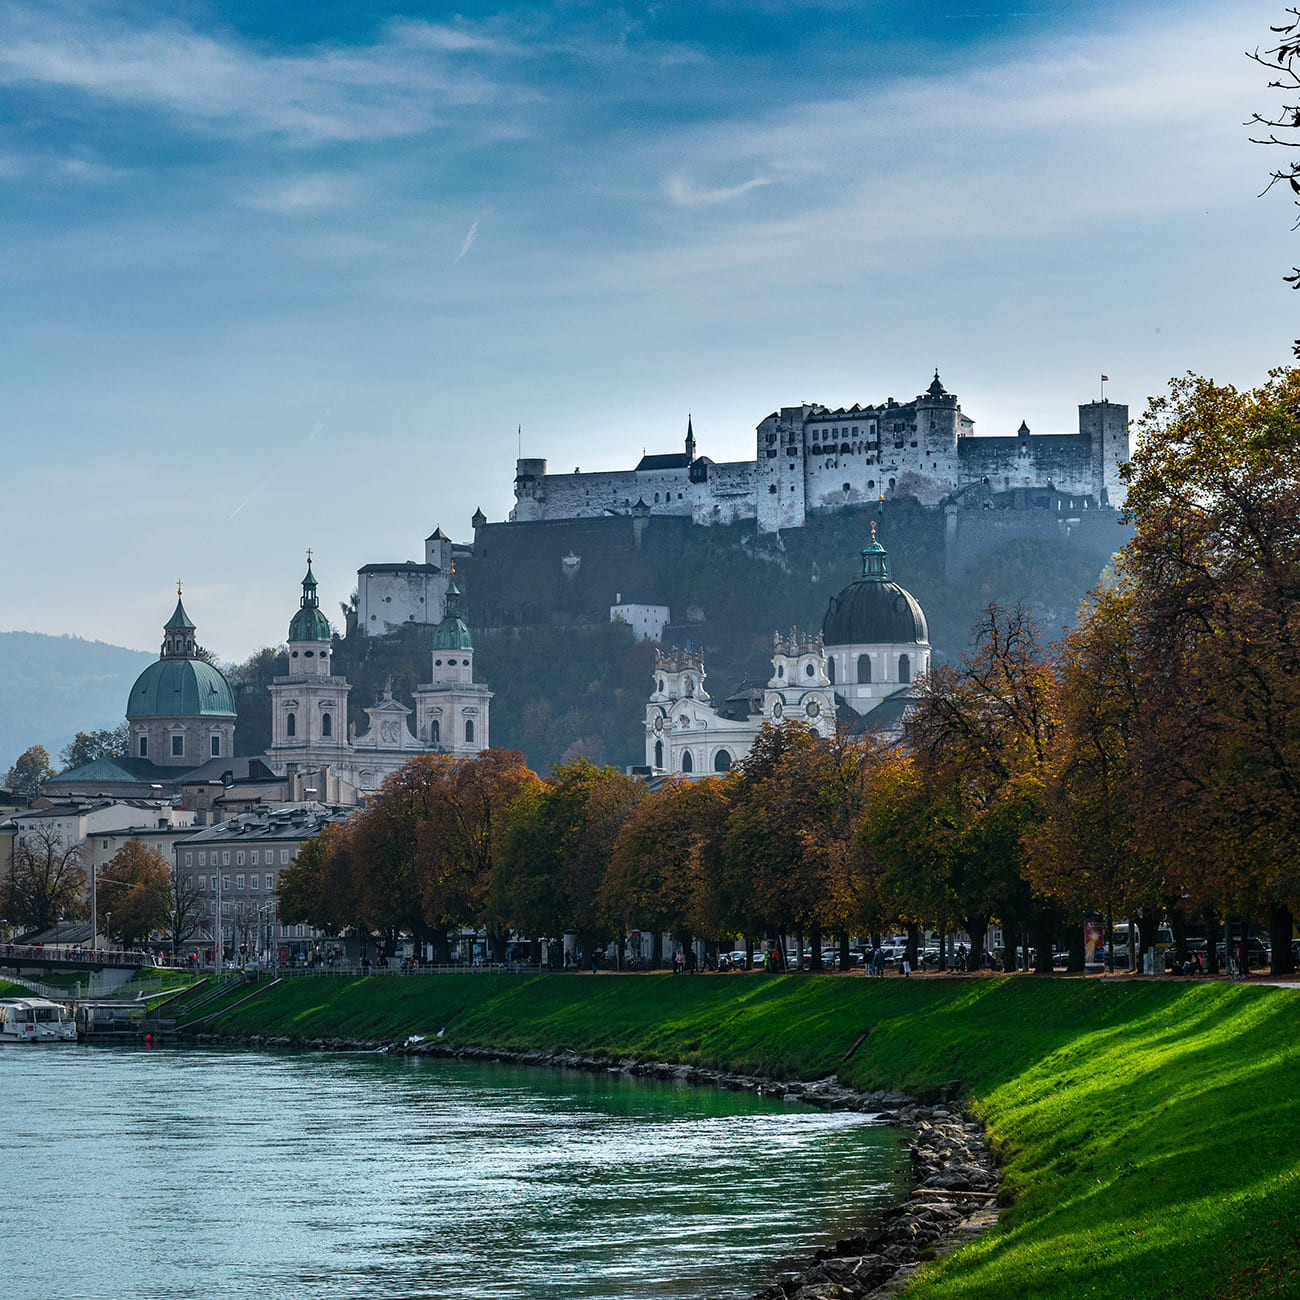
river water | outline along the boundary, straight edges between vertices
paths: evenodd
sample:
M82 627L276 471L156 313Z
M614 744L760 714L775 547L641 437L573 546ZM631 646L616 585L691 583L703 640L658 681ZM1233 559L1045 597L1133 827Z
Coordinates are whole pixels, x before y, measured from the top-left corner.
M69 1047L0 1048L0 1242L0 1291L14 1300L255 1297L478 1298L485 1300L745 1296L764 1286L778 1257L803 1254L855 1229L872 1210L901 1198L907 1167L893 1132L858 1114L829 1113L742 1094L608 1075L370 1055Z

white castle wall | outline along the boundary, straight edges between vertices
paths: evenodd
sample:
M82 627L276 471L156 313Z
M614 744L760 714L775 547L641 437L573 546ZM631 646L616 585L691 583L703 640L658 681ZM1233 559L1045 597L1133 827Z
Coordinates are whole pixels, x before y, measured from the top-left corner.
M974 486L996 492L1051 485L1061 491L1115 507L1122 506L1125 492L1117 470L1129 455L1128 414L1126 405L1095 401L1079 406L1079 433L1034 435L1025 430L1012 437L976 437L973 420L962 412L956 396L945 391L936 377L929 389L911 402L833 410L810 404L779 409L757 425L755 461L715 464L705 459L677 467L595 473L547 474L545 460L520 460L517 465L515 520L566 519L630 513L641 503L652 514L687 516L702 526L756 518L762 533L803 526L809 512L833 509L906 495L933 507Z

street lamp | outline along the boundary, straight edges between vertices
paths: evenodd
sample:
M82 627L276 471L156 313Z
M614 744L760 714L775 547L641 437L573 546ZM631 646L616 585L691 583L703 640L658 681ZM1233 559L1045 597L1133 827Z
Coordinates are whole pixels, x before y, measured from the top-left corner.
M112 944L111 935L111 909L105 909L105 936L111 949Z

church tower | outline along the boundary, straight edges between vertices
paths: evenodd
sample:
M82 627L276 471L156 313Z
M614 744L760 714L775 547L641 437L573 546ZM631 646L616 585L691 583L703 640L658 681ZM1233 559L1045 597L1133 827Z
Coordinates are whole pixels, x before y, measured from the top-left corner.
M473 682L473 646L470 631L461 614L461 596L453 571L445 596L444 617L433 633L431 681L415 691L417 738L428 747L460 757L472 756L489 747L489 705L492 694L485 685Z
M350 688L345 678L331 675L331 628L317 601L317 585L309 551L307 572L302 582L300 607L290 622L288 633L289 673L275 678L270 688L272 700L272 757L283 761L326 761L347 748L347 699Z

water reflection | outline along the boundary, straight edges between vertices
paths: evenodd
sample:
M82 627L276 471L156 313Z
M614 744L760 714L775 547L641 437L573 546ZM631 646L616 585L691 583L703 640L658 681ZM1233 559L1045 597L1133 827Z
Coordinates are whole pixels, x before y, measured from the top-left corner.
M777 1257L805 1252L854 1228L871 1208L896 1198L906 1168L891 1134L856 1115L828 1114L750 1096L626 1077L382 1057L201 1051L131 1052L75 1048L13 1049L0 1053L0 1081L7 1099L0 1229L10 1246L7 1291L15 1296L160 1297L484 1297L499 1300L746 1295L761 1287ZM19 1241L43 1241L42 1250L14 1251Z

